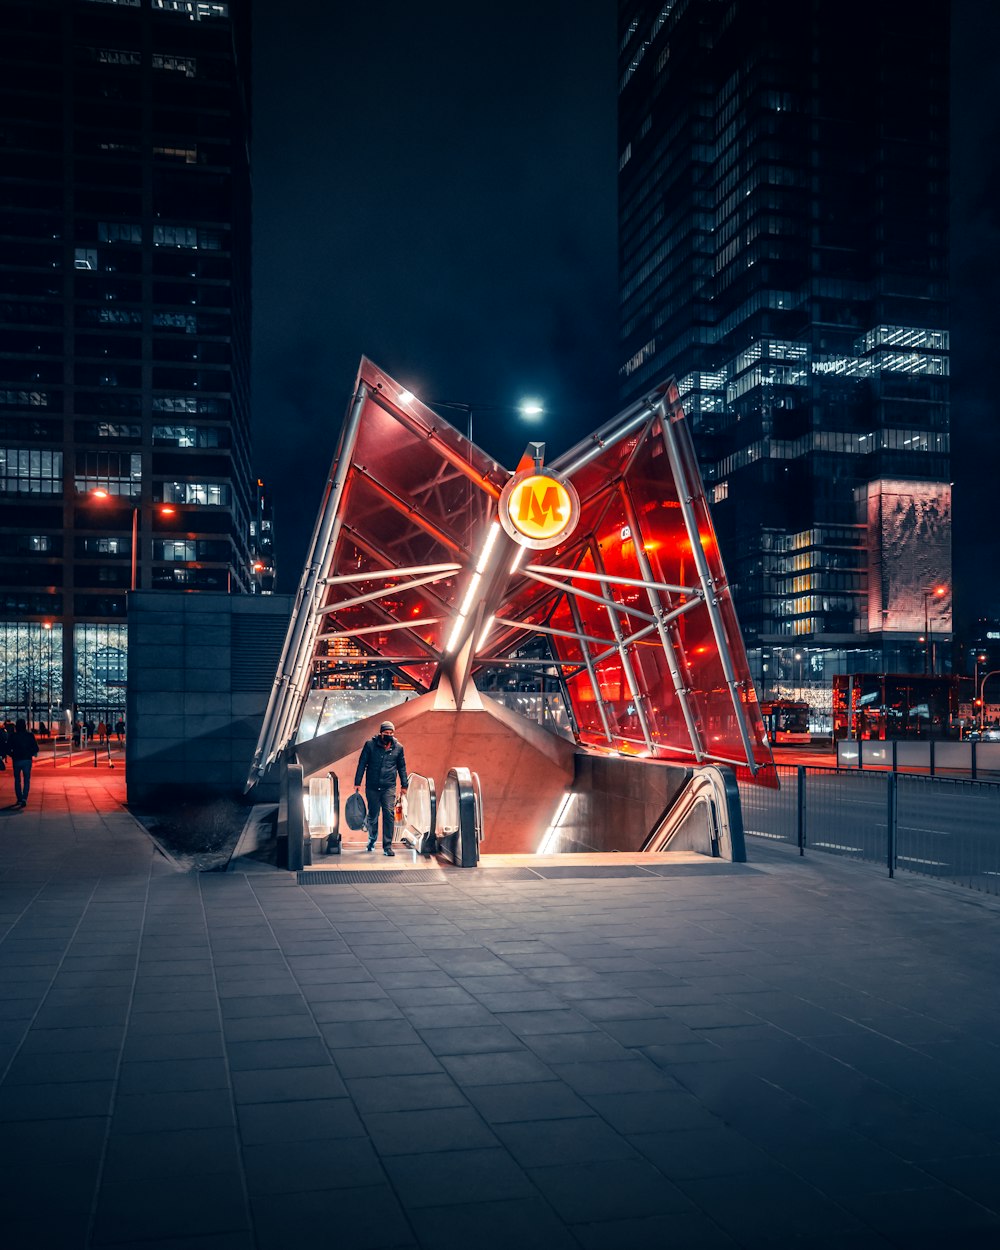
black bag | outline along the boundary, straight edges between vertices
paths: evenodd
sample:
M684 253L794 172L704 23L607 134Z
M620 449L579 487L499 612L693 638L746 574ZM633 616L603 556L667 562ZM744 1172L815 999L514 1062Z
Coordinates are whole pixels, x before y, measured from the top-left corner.
M354 831L361 830L365 825L367 813L366 805L360 793L355 792L350 795L346 801L345 808L345 818L349 828Z

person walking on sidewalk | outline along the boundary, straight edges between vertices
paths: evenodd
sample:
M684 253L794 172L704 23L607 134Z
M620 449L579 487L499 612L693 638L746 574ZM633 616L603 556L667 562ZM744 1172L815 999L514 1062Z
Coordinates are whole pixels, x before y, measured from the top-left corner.
M386 856L394 856L392 845L395 815L395 787L398 774L402 793L406 794L408 787L408 777L403 746L395 737L394 724L388 720L381 723L379 734L366 741L359 757L354 780L355 793L360 792L361 781L365 779L368 836L367 851L372 851L378 832L379 812L382 816L382 835L383 851Z
M39 750L34 734L27 730L25 719L17 719L13 735L8 740L7 751L12 760L14 776L15 796L18 807L25 808L29 793L32 763Z

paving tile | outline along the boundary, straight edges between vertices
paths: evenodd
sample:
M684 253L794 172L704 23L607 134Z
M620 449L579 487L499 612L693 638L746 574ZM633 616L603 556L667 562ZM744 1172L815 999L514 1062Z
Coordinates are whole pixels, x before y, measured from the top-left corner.
M665 1074L643 1059L638 1057L611 1061L587 1061L551 1064L551 1072L582 1094L614 1094L658 1090L674 1087L674 1082Z
M232 1172L239 1165L239 1149L234 1125L223 1128L195 1128L143 1133L130 1133L113 1130L109 1136L104 1166L104 1177L109 1183L124 1184L136 1179L165 1181L177 1177L200 1185L200 1178L210 1176L217 1172Z
M554 1074L552 1069L528 1051L523 1049L518 1051L496 1052L485 1054L461 1054L442 1056L442 1063L458 1084L464 1087L480 1085L498 1085L551 1080Z
M129 1239L139 1241L168 1236L179 1237L245 1230L250 1226L240 1174L233 1172L212 1174L210 1185L180 1184L166 1186L157 1178L123 1184L106 1183L102 1185L95 1222L94 1245L118 1243Z
M608 1159L638 1159L637 1152L618 1132L597 1116L545 1121L525 1121L494 1125L494 1130L516 1161L525 1168L543 1167L555 1164L569 1164L590 1163Z
M144 1035L160 1036L170 1033L200 1033L219 1029L219 1017L218 1008L210 1010L194 1010L171 1013L144 1013L130 1018L128 1025L129 1037Z
M312 1015L305 1011L283 1017L275 1015L241 1017L222 1021L226 1042L243 1042L276 1040L292 1038L313 1038L317 1036L317 1025Z
M252 1198L252 1205L258 1250L300 1250L311 1245L320 1246L329 1244L331 1230L335 1230L337 1244L356 1250L379 1250L383 1247L398 1247L403 1250L416 1244L410 1227L391 1188L385 1182L365 1187L321 1190L298 1194L294 1202L289 1202L285 1194Z
M520 1198L509 1198L499 1201L419 1208L408 1213L424 1250L467 1250L470 1245L480 1250L508 1250L515 1245L520 1250L577 1250L578 1244L544 1201L535 1196Z
M420 1028L420 1035L434 1054L439 1056L510 1051L519 1045L518 1041L508 1029L501 1024L491 1023L483 1025L468 1027Z
M680 1189L644 1160L629 1158L577 1164L562 1164L528 1169L528 1175L559 1216L570 1224L618 1219L625 1213L632 1217L663 1216L680 1211L691 1211L694 1204Z
M229 1082L226 1064L221 1056L184 1058L179 1056L172 1056L140 1061L126 1061L122 1063L119 1078L119 1092L123 1094L220 1089L227 1089Z
M475 1110L467 1106L448 1107L400 1111L363 1113L364 1124L380 1156L404 1155L491 1148L499 1147L498 1139Z
M321 1032L331 1049L347 1048L365 1046L395 1046L420 1043L420 1036L408 1020L395 1020L357 1021L333 1023L325 1023L320 1026Z
M252 1198L269 1195L310 1193L316 1191L370 1186L382 1178L382 1166L371 1142L361 1138L353 1138L347 1143L342 1137L303 1141L293 1145L284 1141L244 1146L243 1157L248 1192Z
M665 1226L669 1227L670 1243L686 1250L733 1250L740 1244L716 1225L709 1216L697 1211L672 1211L667 1218L660 1214L651 1216L615 1219L574 1225L572 1231L579 1245L586 1250L646 1250L658 1244Z
M388 1074L412 1074L442 1072L442 1067L433 1050L418 1042L412 1045L386 1046L367 1046L333 1049L331 1053L337 1067L343 1077L364 1077Z
M314 1017L319 1023L343 1023L355 1021L401 1020L404 1014L389 997L312 1002L311 1006Z
M467 1087L464 1091L467 1097L488 1122L495 1124L522 1121L554 1120L592 1115L592 1108L566 1085L559 1081L549 1080L518 1084L480 1085Z
M224 1055L223 1035L218 1028L213 1031L189 1033L154 1035L143 1034L135 1035L130 1031L126 1038L122 1058L125 1063L138 1063L169 1059L210 1059Z
M238 1104L245 1103L308 1100L320 1098L340 1097L346 1095L346 1086L332 1063L320 1066L281 1068L232 1072L233 1098Z
M683 1091L647 1089L640 1092L618 1092L611 1094L587 1093L586 1099L598 1114L621 1133L636 1133L698 1129L710 1130L719 1124L719 1119L690 1095Z
M95 1080L71 1083L43 1083L13 1086L0 1086L0 1122L28 1120L47 1120L103 1116L109 1113L113 1090L113 1082L109 1080Z
M238 1109L238 1123L241 1140L245 1146L279 1142L307 1142L313 1140L365 1137L365 1131L353 1105L348 1098L329 1098L276 1103L241 1104Z
M362 1112L414 1110L418 1109L464 1105L465 1099L453 1081L445 1074L429 1073L350 1078L346 1082L350 1096Z
M329 1058L327 1048L318 1037L302 1037L249 1041L232 1041L227 1036L226 1048L230 1066L234 1073L253 1069L324 1066Z
M525 1173L504 1149L471 1149L433 1155L433 1168L447 1178L447 1184L428 1184L428 1163L425 1155L408 1155L389 1157L384 1160L385 1169L393 1186L407 1211L423 1207L494 1201L534 1197L534 1190Z
M222 1000L219 1005L224 1020L231 1020L243 1017L280 1016L302 1013L305 1009L305 1001L299 993L287 993L283 994L261 995Z
M58 1053L26 1053L22 1050L13 1060L4 1077L3 1084L4 1088L13 1086L114 1080L118 1069L119 1049L108 1049Z
M208 1090L155 1093L122 1094L116 1098L113 1121L113 1131L123 1133L227 1127L233 1123L233 1109L228 1090Z

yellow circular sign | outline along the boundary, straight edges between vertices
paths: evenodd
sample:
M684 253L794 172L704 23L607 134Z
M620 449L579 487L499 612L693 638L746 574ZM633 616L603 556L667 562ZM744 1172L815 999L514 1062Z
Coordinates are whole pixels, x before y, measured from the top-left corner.
M532 470L511 479L501 496L499 512L501 523L508 534L524 546L534 549L544 549L557 545L574 529L579 518L579 500L575 490L570 483L552 475Z

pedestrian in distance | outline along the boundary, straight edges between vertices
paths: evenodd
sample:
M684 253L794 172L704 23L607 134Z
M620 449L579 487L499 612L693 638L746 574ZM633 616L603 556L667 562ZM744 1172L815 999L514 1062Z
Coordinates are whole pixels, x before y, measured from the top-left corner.
M354 780L355 793L359 793L364 778L368 814L367 819L368 839L366 851L372 851L378 833L379 813L382 817L382 842L384 855L394 857L392 845L396 806L395 797L396 780L398 775L402 794L406 794L408 787L408 777L403 746L395 737L394 723L387 720L382 722L378 734L365 742L359 757Z
M17 719L15 730L8 744L7 749L13 764L16 805L20 808L25 808L29 793L32 763L39 750L34 734L27 730L25 719Z
M0 771L6 771L6 758L8 747L8 733L6 727L0 723Z

